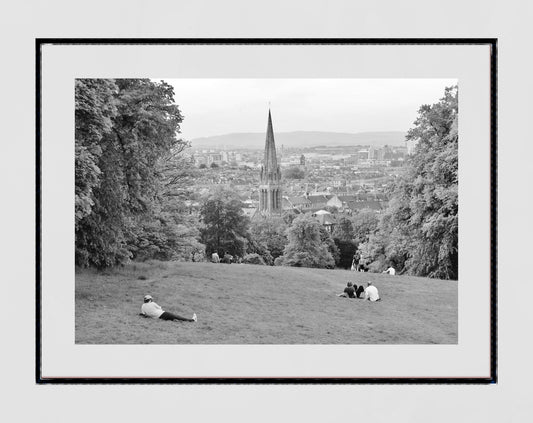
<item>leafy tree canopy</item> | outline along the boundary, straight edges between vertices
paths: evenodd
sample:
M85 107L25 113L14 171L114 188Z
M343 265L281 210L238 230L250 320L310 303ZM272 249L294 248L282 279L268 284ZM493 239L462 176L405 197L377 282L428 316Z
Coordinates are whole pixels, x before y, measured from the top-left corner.
M303 179L305 176L305 171L297 166L291 166L283 172L283 174L284 178L289 179Z
M367 260L377 262L381 266L390 263L410 274L437 278L454 279L458 278L458 91L456 86L445 89L444 97L437 104L421 106L413 128L408 131L407 139L417 142L413 156L409 160L409 171L397 184L389 206L380 221L376 233L361 247Z
M233 191L226 189L218 189L210 195L204 202L200 211L201 220L205 226L201 230L201 240L206 246L206 252L208 255L217 252L221 258L226 253L236 256L243 256L246 251L246 246L248 230L250 224L249 218L245 216L242 207L242 203Z
M170 157L178 155L187 144L177 137L182 119L181 113L174 101L174 88L162 81L158 83L145 79L78 79L75 86L76 200L76 263L83 266L92 265L103 267L120 263L133 257L142 257L148 255L171 257L179 248L177 238L183 240L191 237L178 235L190 234L190 227L171 225L164 201L164 195L169 192L169 187L181 179L183 165L175 159L169 168Z
M288 242L287 234L286 233L288 226L281 217L260 217L260 218L253 220L250 229L250 237L257 243L264 246L271 258L269 261L265 256L264 258L267 263L271 260L275 259L283 254L284 249Z
M328 249L328 245L324 244L321 239L321 225L316 219L309 215L300 215L293 221L291 226L288 231L288 238L289 242L285 247L283 256L276 259L276 264L300 267L333 268L335 264L334 258Z

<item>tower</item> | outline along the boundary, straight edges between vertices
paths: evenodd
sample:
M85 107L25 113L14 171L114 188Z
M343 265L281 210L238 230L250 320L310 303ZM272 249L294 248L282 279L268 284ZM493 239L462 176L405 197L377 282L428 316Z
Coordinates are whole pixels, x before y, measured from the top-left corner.
M263 164L261 167L259 192L260 196L259 209L260 213L264 215L281 215L282 209L281 171L279 166L277 160L272 121L270 109L269 110L265 146L265 150Z

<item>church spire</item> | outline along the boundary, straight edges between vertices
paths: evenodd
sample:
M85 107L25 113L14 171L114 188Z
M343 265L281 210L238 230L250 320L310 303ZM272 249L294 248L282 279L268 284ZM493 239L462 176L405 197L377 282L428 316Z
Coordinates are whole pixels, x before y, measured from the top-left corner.
M267 129L266 136L264 161L263 165L264 169L267 174L271 172L276 172L278 167L277 163L277 159L273 128L271 114L271 112L269 108Z
M259 192L260 196L260 204L259 208L262 215L281 214L282 208L281 170L278 164L275 144L271 113L269 108L268 120L265 144L265 148L263 164L261 168Z

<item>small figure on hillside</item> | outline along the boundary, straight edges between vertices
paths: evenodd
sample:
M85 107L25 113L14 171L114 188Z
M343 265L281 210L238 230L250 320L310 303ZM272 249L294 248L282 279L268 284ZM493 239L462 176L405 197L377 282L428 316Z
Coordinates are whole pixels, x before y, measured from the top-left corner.
M225 253L223 258L222 259L222 263L231 264L233 261L233 256L231 254L227 253Z
M356 289L356 293L355 293L357 298L361 298L361 295L364 294L365 290L365 288L361 284L358 288L354 283L354 289Z
M390 267L381 273L387 273L391 275L395 275L396 274L396 270L391 266L388 266Z
M218 254L219 253L215 252L213 253L212 253L211 257L211 261L214 263L220 263L220 259Z
M346 287L345 288L343 293L337 295L338 297L351 298L355 298L356 290L353 285L352 282L348 282Z
M154 302L152 295L144 295L144 302L141 307L141 314L145 317L155 318L159 318L165 320L180 321L197 322L197 317L195 313L193 314L192 318L187 318L168 312L162 310L161 306Z
M358 253L359 252L356 252L353 257L352 263L351 266L351 271L358 271L359 269L359 263L360 257Z
M381 301L377 288L373 286L371 281L367 281L367 287L365 290L365 299L373 302L377 301Z

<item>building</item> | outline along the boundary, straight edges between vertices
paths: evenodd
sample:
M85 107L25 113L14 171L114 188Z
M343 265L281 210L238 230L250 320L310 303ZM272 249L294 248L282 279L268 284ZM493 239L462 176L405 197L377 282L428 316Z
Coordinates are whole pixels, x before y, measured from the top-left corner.
M337 221L334 215L333 215L329 212L325 210L320 210L316 212L311 215L316 218L321 225L324 226L329 233L332 233L335 225L337 224Z
M207 158L207 165L209 166L213 164L220 165L222 161L222 155L219 153L209 153L209 154Z
M346 185L346 180L344 179L334 179L332 182L333 187L336 188L345 187Z
M277 158L272 121L270 109L269 109L267 129L263 164L262 164L260 172L259 199L259 212L263 215L281 215L282 209L281 171Z
M306 195L302 196L298 196L286 197L286 203L283 204L287 204L287 209L295 209L299 211L304 212L311 210L312 204L312 202L308 199L309 195Z

